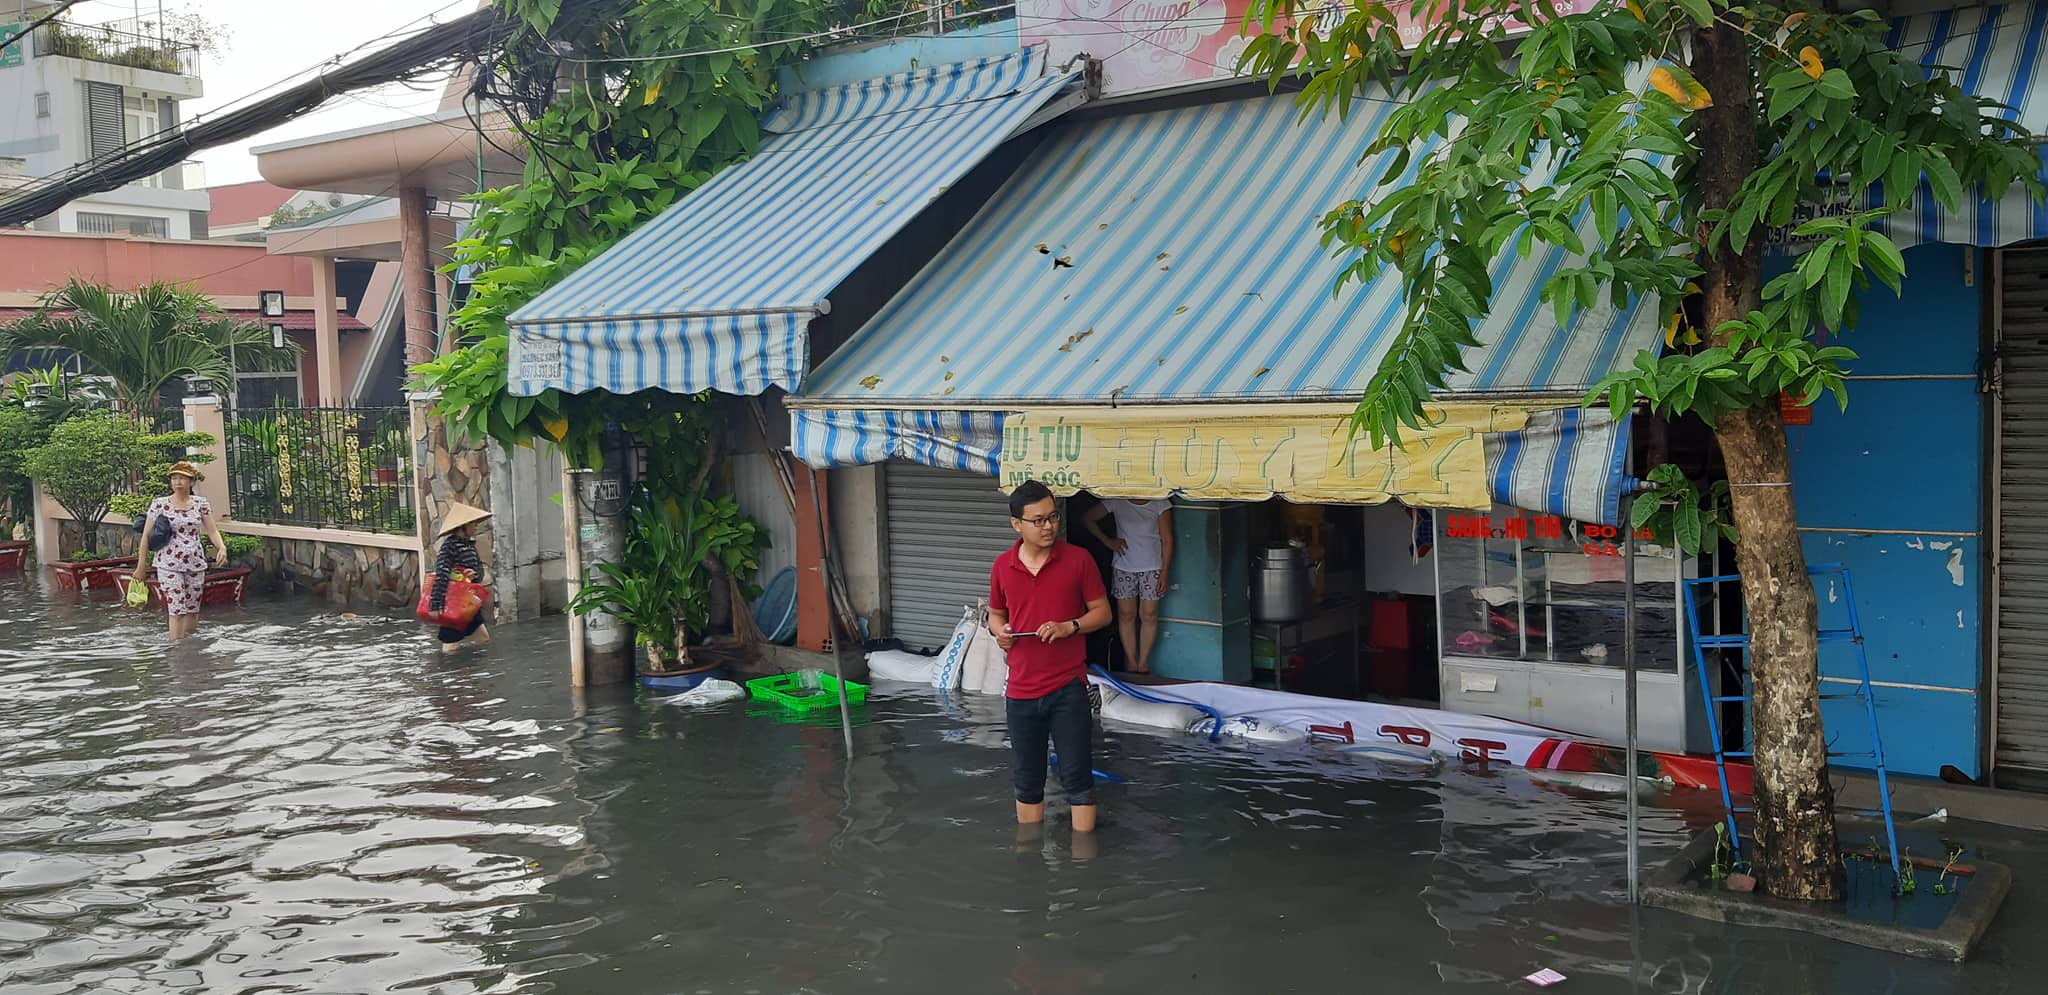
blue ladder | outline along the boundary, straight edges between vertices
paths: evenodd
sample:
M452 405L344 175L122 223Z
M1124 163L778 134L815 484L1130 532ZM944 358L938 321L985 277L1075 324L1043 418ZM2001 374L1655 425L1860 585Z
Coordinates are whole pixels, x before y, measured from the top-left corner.
M1728 758L1753 758L1753 750L1726 750L1722 741L1721 705L1748 702L1749 671L1746 662L1749 646L1748 634L1709 634L1702 631L1698 591L1720 584L1740 582L1739 574L1687 579L1683 585L1685 609L1702 700L1707 712L1708 732L1714 751L1731 850L1739 861L1742 847L1735 816L1753 810L1734 805L1727 775ZM1883 755L1866 650L1848 569L1841 563L1810 565L1809 576L1839 575L1848 614L1848 628L1818 630L1819 643L1844 642L1852 645L1857 666L1857 691L1820 697L1824 700L1861 698L1869 725L1871 749L1868 753L1829 753L1829 757L1868 757L1874 765L1895 883L1899 880L1900 862L1886 765ZM1746 659L1741 669L1743 694L1714 695L1709 664L1719 650L1739 650Z

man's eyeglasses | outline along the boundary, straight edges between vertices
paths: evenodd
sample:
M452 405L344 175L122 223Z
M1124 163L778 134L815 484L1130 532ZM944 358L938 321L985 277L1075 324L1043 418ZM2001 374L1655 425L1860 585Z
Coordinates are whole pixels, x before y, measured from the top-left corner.
M1056 526L1060 519L1058 513L1046 516L1031 518L1018 519L1027 524L1041 529Z

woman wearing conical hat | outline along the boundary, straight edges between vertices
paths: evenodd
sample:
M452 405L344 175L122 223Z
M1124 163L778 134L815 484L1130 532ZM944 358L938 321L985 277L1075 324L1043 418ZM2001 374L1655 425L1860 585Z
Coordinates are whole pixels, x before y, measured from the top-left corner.
M490 517L490 512L454 501L440 525L440 543L430 595L429 609L438 612L444 609L450 582L458 577L480 584L484 582L484 570L472 533L479 524ZM489 633L485 624L487 608L479 608L474 617L462 628L440 626L437 636L443 653L452 653L465 643L480 646L489 642Z

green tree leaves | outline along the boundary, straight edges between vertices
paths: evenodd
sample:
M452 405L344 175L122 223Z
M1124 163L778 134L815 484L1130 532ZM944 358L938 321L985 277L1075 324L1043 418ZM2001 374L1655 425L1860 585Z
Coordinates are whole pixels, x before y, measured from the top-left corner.
M615 414L647 407L602 393L570 397L551 390L529 400L509 396L507 316L723 168L752 154L760 143L758 115L773 99L777 68L803 54L803 43L785 41L824 26L834 8L820 0L746 0L737 7L698 0L646 0L601 16L557 20L561 0L511 0L507 5L528 30L506 43L504 59L515 67L522 53L567 49L577 60L576 83L525 130L530 154L521 183L478 193L479 212L455 246L447 270L474 269L470 296L451 318L464 346L414 369L413 389L442 391L436 410L471 436L486 436L508 446L545 442L560 445L576 466L592 466L603 458L598 436ZM660 59L660 55L695 51L710 54ZM753 43L746 52L717 51Z
M284 368L296 355L296 348L273 349L269 334L254 324L224 317L207 297L170 283L154 282L126 292L109 285L75 278L44 297L36 312L0 330L0 356L38 362L70 355L80 357L93 372L113 379L121 402L134 409L155 409L166 385L186 376L206 382L217 393L226 395L234 384L229 364L231 351L242 371Z
M1886 45L1884 22L1868 11L1831 15L1810 4L1754 8L1711 0L1610 7L1572 15L1520 0L1460 0L1441 9L1409 51L1396 47L1392 7L1364 0L1313 24L1250 38L1242 67L1275 85L1296 74L1309 78L1299 97L1305 113L1343 113L1357 100L1400 100L1368 152L1386 158L1374 184L1324 217L1323 245L1346 261L1337 289L1396 269L1408 304L1406 320L1351 423L1380 445L1421 424L1422 407L1456 369L1492 305L1492 286L1472 277L1502 252L1557 247L1572 255L1541 291L1555 321L1567 329L1580 310L1654 300L1663 322L1676 313L1705 253L1752 253L1767 234L1787 228L1811 247L1787 276L1769 283L1757 313L1716 330L1698 355L1645 356L1586 399L1625 412L1640 398L1662 413L1713 417L1737 408L1775 403L1781 389L1808 401L1840 388L1847 349L1817 345L1814 333L1853 326L1855 293L1875 281L1897 290L1904 273L1903 255L1874 227L1887 211L1847 208L1879 193L1897 211L1922 189L1945 206L2019 185L2045 193L2031 141L1987 103ZM1709 106L1753 108L1768 152L1727 210L1705 211L1698 179L1712 152L1695 146L1695 116ZM1754 94L1709 94L1688 69L1687 30L1719 20L1742 26L1760 82ZM1246 24L1269 29L1297 12L1290 0L1255 0ZM1507 17L1528 26L1510 38Z
M25 472L33 479L79 523L97 523L106 517L115 488L125 481L147 454L141 429L129 421L103 412L74 417L55 426L43 444L27 452L22 461ZM86 528L82 532L86 549L97 551L98 529Z

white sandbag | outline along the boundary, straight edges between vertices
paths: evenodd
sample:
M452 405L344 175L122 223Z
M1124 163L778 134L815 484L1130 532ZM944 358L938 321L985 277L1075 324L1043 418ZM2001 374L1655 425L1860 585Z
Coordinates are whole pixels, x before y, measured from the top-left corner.
M1006 693L1008 673L1007 655L995 638L986 631L986 616L984 607L983 623L984 629L976 635L970 646L967 672L974 678L972 688L984 694L1001 697ZM963 687L969 686L963 679Z
M1187 730L1195 721L1206 721L1207 717L1202 711L1190 705L1145 701L1122 692L1114 686L1099 685L1102 704L1100 713L1103 719L1159 729Z
M747 691L740 685L731 681L715 678L709 678L690 690L666 698L663 703L690 706L712 705L747 698Z
M936 662L935 658L897 650L880 650L867 654L870 677L874 679L919 684L931 684Z
M962 619L957 625L947 644L938 655L930 681L933 687L945 690L960 688L963 675L962 671L977 627L974 608L970 606L964 609Z
M993 644L995 639L987 631L987 610L985 602L978 602L970 607L968 617L972 619L975 627L961 661L960 690L971 693L983 693L984 671L981 648Z

